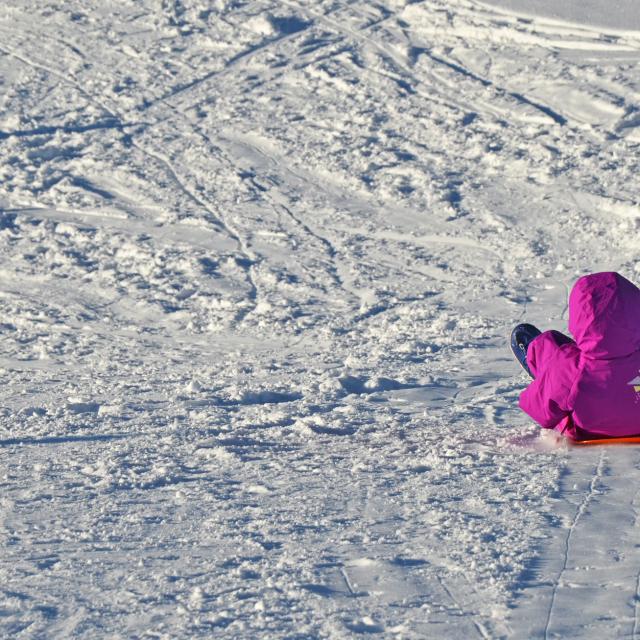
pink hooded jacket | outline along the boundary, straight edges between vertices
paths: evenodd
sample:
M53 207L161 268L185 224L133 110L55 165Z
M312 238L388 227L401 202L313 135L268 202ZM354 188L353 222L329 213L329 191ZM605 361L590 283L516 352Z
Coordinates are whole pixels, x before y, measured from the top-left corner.
M535 379L520 396L520 407L543 427L555 429L576 439L634 435L640 434L640 289L619 274L612 272L604 272L581 277L574 286L569 297L569 330L575 338L575 342L555 331L544 332L529 345L527 360Z

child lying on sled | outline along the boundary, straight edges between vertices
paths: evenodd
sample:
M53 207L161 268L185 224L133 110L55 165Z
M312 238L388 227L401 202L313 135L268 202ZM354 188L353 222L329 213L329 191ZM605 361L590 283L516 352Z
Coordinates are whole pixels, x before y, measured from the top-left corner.
M512 348L521 363L534 379L520 397L519 406L543 427L553 429L575 440L640 435L640 289L618 273L605 272L584 276L575 283L569 298L569 329L575 341L557 331L541 332L530 324L518 325L512 333Z

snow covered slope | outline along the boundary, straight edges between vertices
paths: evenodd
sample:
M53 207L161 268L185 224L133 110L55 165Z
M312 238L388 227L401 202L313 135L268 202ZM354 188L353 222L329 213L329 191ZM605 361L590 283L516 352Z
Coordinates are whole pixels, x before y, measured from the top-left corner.
M637 529L640 452L636 449L570 450L543 438L515 405L526 380L508 352L505 338L518 320L564 330L567 290L579 274L609 268L640 281L638 181L640 166L640 32L526 17L469 0L302 1L68 1L64 3L6 0L0 9L0 325L1 579L0 635L15 638L349 638L359 636L411 638L635 637L640 629Z
M564 2L556 2L552 0L485 0L486 3L492 6L501 7L508 11L530 16L545 18L556 18L576 24L586 25L605 30L615 29L623 31L640 30L640 9L637 0L616 0L615 4L599 0L588 0Z

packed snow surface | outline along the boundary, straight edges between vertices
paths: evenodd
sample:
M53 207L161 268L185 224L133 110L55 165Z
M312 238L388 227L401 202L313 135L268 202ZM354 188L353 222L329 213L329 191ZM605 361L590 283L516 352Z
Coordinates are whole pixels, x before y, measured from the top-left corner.
M0 9L0 367L0 540L0 635L9 638L594 638L640 637L640 449L631 447L575 449L546 437L516 407L526 379L507 349L507 337L517 321L565 330L567 290L581 273L614 269L639 282L640 35L636 2L606 3L606 24L586 10L597 3L567 2L551 18L512 0L493 5L466 0L303 1L4 0Z
M568 1L548 0L484 0L485 3L511 11L538 17L557 18L577 24L590 25L597 28L614 29L626 31L633 30L640 30L640 3L636 0L616 0L612 3L606 0L572 0Z

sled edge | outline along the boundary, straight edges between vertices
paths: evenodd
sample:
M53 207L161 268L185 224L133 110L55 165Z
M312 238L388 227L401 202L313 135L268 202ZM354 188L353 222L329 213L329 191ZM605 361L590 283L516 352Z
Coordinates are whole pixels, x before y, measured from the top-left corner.
M567 438L571 446L586 446L609 445L628 445L633 444L640 445L640 435L635 436L626 436L607 438L576 440L569 438Z

